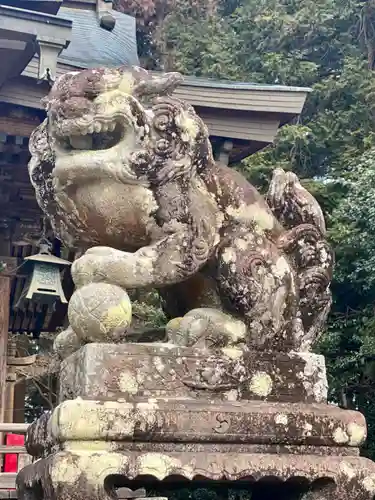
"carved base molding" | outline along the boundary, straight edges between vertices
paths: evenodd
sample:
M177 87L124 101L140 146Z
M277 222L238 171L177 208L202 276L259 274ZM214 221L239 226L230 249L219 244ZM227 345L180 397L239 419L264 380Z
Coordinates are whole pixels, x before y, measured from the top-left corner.
M115 452L103 449L95 449L95 443L88 442L73 450L58 452L23 469L19 474L17 479L18 499L24 500L37 497L37 492L43 491L44 498L79 500L101 500L110 498L111 490L121 476L127 480L143 478L162 480L172 476L190 480L199 479L236 481L237 480L258 481L265 478L270 478L286 481L296 477L305 479L312 485L324 480L333 490L336 498L342 500L373 500L375 493L375 464L363 457L356 457L277 454L221 453L219 447L216 452L141 452ZM322 497L313 497L325 499L322 492Z
M357 412L343 410L326 404L272 403L257 401L221 402L207 401L150 399L133 402L96 400L94 401L78 399L62 402L52 414L49 420L31 425L27 443L29 454L39 457L49 453L57 443L63 450L80 447L75 443L96 442L105 448L110 444L111 451L125 449L137 443L167 443L179 444L202 443L283 446L337 447L340 455L340 447L347 447L357 454L357 448L364 443L366 436L366 424L363 415ZM40 434L43 424L42 438Z
M287 496L288 500L373 500L375 493L375 464L359 455L359 449L366 437L365 417L356 412L342 410L324 402L325 370L321 357L310 354L256 353L229 349L212 352L161 344L128 344L124 345L90 344L82 348L63 362L61 377L61 403L51 414L45 414L29 428L26 445L28 452L38 460L21 471L16 481L20 500L39 500L42 493L45 500L116 500L115 488L128 487L135 481L138 487L147 488L152 482L163 481L194 485L198 481L226 481L228 485L241 480L246 489L270 480L286 483L294 480L303 481L307 488L305 496ZM299 387L292 402L288 396L288 387ZM230 388L229 381L238 389ZM236 397L230 395L236 389Z

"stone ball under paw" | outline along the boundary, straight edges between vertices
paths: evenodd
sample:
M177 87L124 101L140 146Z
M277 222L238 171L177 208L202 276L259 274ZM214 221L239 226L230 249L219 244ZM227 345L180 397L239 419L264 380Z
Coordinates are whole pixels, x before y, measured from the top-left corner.
M75 291L70 300L68 308L68 316L70 324L79 339L82 343L98 342L119 342L125 337L127 329L131 323L132 315L132 309L130 300L126 291L119 287L114 285L103 283L90 283Z

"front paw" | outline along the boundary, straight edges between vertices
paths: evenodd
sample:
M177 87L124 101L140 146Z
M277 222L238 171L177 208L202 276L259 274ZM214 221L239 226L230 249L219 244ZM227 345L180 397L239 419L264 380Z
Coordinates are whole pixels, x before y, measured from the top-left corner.
M73 263L71 271L73 280L77 288L95 282L103 282L119 286L125 289L130 288L135 288L139 286L138 279L138 260L135 254L124 252L108 247L93 247Z
M77 288L79 288L93 282L105 281L105 277L103 274L103 257L98 255L86 253L79 258L72 264L71 271L72 278L74 283Z
M71 272L73 280L77 288L93 282L104 282L112 284L117 284L123 286L122 279L129 263L129 258L134 254L130 254L108 247L99 246L91 248L82 256L75 261L72 266Z
M89 255L103 257L114 257L118 256L119 257L124 256L125 252L115 249L111 247L103 246L96 246L88 249L85 253L85 255Z
M135 253L130 253L121 251L107 247L94 247L89 250L81 257L74 262L71 269L72 277L77 288L93 282L103 282L119 286L126 289L145 287L153 285L154 281L154 268L155 252L150 250L142 249Z

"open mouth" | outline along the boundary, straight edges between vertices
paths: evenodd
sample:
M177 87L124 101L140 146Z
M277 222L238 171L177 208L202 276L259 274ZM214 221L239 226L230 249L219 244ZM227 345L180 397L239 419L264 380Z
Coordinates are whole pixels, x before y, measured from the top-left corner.
M110 149L119 144L125 134L126 130L125 124L114 121L110 122L97 121L85 127L80 128L79 133L68 135L63 137L59 137L58 142L60 147L67 152L76 150L83 151L97 151Z

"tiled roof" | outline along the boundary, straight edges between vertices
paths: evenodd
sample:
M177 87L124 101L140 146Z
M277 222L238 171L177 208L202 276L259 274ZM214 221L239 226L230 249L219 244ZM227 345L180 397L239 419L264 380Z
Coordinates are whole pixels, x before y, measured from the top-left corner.
M67 49L63 50L58 59L59 62L75 66L79 68L87 68L101 66L138 65L139 61L137 53L136 33L135 18L116 11L110 11L117 21L113 31L108 31L100 26L96 12L92 10L74 9L62 6L56 16L68 19L73 20L73 26L71 40L70 44Z

